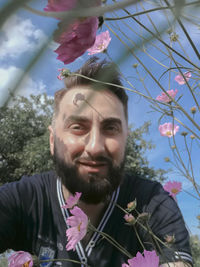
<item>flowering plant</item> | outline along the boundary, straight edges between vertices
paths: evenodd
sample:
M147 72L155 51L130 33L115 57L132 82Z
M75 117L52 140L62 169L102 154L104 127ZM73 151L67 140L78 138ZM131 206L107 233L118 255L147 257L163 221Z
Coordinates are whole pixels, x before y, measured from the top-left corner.
M180 192L182 188L182 184L181 182L173 181L174 182L168 181L163 187L165 191L169 192L170 195L175 199L176 199L176 195Z
M8 267L31 267L33 266L33 262L32 257L28 252L20 251L19 251L12 253L8 258Z

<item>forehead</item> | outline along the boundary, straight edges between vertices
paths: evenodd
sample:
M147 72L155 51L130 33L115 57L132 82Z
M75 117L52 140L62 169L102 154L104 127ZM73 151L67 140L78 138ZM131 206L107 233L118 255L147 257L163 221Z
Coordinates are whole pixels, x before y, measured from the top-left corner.
M114 117L119 118L123 121L126 121L125 117L124 108L122 102L118 99L116 95L109 90L105 89L101 90L96 90L91 88L87 86L81 86L79 87L75 87L67 91L60 103L58 117L67 117L73 115L81 115L89 117L92 116L98 116L102 118Z

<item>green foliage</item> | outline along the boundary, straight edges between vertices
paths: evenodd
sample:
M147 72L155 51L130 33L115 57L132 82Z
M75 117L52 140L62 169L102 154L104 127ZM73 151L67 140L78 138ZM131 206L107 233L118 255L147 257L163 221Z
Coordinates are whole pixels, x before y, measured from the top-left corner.
M1 258L0 259L0 267L4 267L8 266L8 262L7 258L3 257Z
M142 126L134 130L130 128L127 145L126 156L126 160L125 169L130 172L134 173L144 178L149 179L160 181L164 181L165 179L164 175L166 174L166 171L162 169L158 169L156 170L152 167L149 166L149 163L145 155L146 152L153 149L155 147L150 141L146 141L144 138L144 134L148 134L150 124L151 123L147 122Z
M47 128L50 123L52 112L53 101L44 94L37 96L32 96L28 99L24 97L20 97L16 98L12 107L4 107L0 108L1 139L0 140L0 183L8 182L20 179L22 175L26 174L30 175L38 172L47 170L53 168L48 145L48 130Z
M194 263L194 267L199 267L200 265L200 240L198 236L196 235L192 235L190 239L191 249Z
M4 107L0 108L1 137L0 142L0 183L3 183L18 180L24 175L32 175L32 174L52 169L53 165L49 149L48 126L50 124L53 110L53 100L44 95L32 96L28 99L24 97L19 97L15 99L14 104L10 107ZM143 135L148 132L149 123L145 123L143 126L135 130L130 130L127 146L127 158L125 168L127 170L140 175L145 178L152 179L163 180L165 171L163 170L155 170L149 166L149 163L145 157L145 152L153 148L152 144L144 140Z

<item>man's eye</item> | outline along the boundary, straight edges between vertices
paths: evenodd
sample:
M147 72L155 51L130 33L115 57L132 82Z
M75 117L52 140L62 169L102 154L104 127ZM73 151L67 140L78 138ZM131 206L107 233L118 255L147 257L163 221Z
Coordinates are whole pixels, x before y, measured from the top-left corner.
M83 126L76 124L75 125L71 125L70 128L70 129L77 130L83 129Z
M114 125L108 125L105 127L105 131L111 134L114 134L119 132L120 130L118 126Z
M72 134L80 135L85 134L86 130L87 131L86 127L80 124L74 124L70 125L69 129Z

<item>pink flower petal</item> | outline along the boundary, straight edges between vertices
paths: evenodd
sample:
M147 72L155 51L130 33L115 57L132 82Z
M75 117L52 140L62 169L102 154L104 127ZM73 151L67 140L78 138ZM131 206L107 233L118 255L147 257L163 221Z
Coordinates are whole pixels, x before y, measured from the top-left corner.
M70 209L74 207L76 205L77 205L78 202L82 194L83 193L76 192L74 196L72 195L69 196L66 202L66 205L63 206L63 208L67 208Z
M173 182L169 181L163 186L163 187L165 191L169 192L169 193L176 201L176 196L182 189L182 184L181 182L171 181Z
M135 219L133 215L131 214L125 214L124 218L126 222L130 223L135 221Z
M88 218L86 214L79 208L76 206L71 210L71 214L75 216L70 216L67 220L67 225L72 227L70 227L66 232L66 235L68 239L68 242L66 246L66 250L71 250L71 249L75 250L76 245L79 241L83 239L87 232L88 222Z
M156 98L156 100L167 103L171 102L171 100L167 95L167 93L166 95L163 91L160 96L159 94ZM168 90L167 92L172 98L176 98L175 97L178 92L178 90L176 89L174 90Z
M31 255L27 252L21 251L17 251L13 253L8 257L8 267L22 267L23 264L28 263L28 266L31 267L33 266L33 261Z
M161 135L164 136L171 137L177 133L179 129L179 126L175 124L174 125L171 123L165 123L161 125L159 125L159 130Z
M128 265L126 264L122 264L122 267L159 267L159 257L157 256L155 251L148 251L144 250L144 256L139 252L135 255L137 256L133 258L128 260Z
M48 0L48 4L47 5L44 9L44 11L52 12L57 11L63 11L70 10L76 6L77 0Z
M80 19L75 21L71 24L64 27L61 20L61 22L58 27L62 27L62 32L59 37L53 40L60 44L58 48L55 51L58 55L57 59L61 60L66 64L73 62L77 58L84 54L87 49L91 47L94 43L96 38L96 32L98 28L98 17L87 17L89 18ZM64 11L69 10L76 7L77 0L48 0L48 4L44 10L47 11ZM100 5L101 1L97 0L90 3L90 5L95 6ZM58 80L62 77L58 76ZM59 28L58 31L61 29Z
M95 37L97 38L96 39L94 45L87 50L88 51L88 55L92 55L98 53L100 53L106 50L111 40L111 38L108 30L104 32L103 32Z
M55 40L60 43L60 45L55 51L58 55L57 59L61 60L62 61L66 64L68 64L72 62L77 58L84 54L86 50L94 44L96 36L96 32L98 27L98 18L96 17L91 17L84 20L79 20L73 23L67 30L62 33L58 40Z
M186 79L188 82L189 80L190 79L192 75L191 72L187 71L188 72L183 73L184 77L186 78L184 79L182 75L182 74L177 74L179 75L175 76L175 81L179 83L181 85L185 84L186 83L185 80Z

